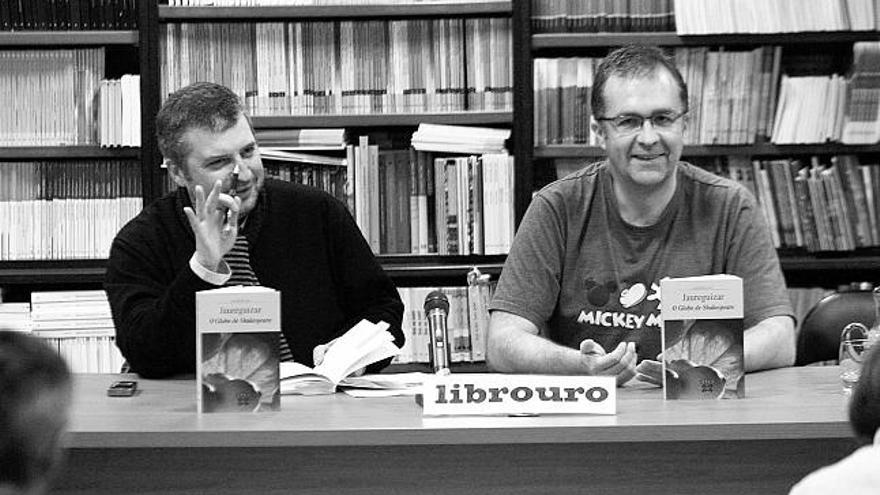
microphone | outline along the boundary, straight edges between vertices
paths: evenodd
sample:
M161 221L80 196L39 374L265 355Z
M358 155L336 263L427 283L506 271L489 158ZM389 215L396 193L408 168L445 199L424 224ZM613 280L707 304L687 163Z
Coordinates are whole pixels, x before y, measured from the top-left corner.
M451 356L451 350L449 345L447 329L447 319L449 311L449 302L447 297L441 290L434 290L427 295L424 302L424 309L427 319L430 336L429 341L429 356L431 360L431 365L435 374L441 370L448 370Z

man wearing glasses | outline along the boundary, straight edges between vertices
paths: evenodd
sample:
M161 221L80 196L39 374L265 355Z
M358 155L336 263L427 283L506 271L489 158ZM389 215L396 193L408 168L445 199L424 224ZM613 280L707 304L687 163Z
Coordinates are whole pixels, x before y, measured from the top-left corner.
M745 364L748 371L794 364L794 319L770 233L753 196L742 186L680 161L687 124L687 88L680 73L662 51L653 47L628 46L611 52L596 69L591 102L595 122L591 128L600 138L608 157L542 189L534 198L518 230L490 307L492 311L488 335L488 363L496 371L526 373L614 375L621 385L635 376L640 361L657 359L660 350L660 278L726 273L744 278L745 318Z

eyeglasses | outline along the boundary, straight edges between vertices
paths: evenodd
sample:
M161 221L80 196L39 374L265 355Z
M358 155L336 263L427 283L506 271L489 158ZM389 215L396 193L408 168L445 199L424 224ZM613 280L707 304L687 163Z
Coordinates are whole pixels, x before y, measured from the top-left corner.
M603 117L595 119L598 121L609 121L616 131L621 134L631 134L639 132L643 127L645 121L649 119L654 129L663 131L672 129L681 118L688 113L686 111L678 113L674 112L662 112L646 117L636 114L624 114L613 117Z

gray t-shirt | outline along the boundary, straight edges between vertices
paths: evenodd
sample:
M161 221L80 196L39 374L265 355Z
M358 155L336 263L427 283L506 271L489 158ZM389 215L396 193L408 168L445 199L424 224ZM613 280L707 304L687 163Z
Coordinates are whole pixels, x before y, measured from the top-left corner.
M745 329L769 317L793 314L767 224L753 196L742 186L681 161L677 168L677 191L656 224L640 228L626 223L619 214L606 162L599 162L548 185L536 194L519 227L489 310L502 310L528 319L538 327L542 336L576 349L584 338L592 338L609 351L622 341L636 341L639 359L655 359L660 351L659 281L663 278L728 273L744 279Z

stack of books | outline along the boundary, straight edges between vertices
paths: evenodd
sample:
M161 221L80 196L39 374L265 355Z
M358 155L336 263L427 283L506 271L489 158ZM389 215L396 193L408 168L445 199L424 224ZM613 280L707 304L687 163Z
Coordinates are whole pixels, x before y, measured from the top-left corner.
M110 308L106 293L102 290L82 290L80 291L66 291L32 292L31 297L31 323L34 335L44 338L55 347L68 364L73 372L104 373L120 371L124 360L115 345L115 331Z
M31 332L30 303L8 303L0 303L0 330L4 330L24 332Z
M292 150L298 150L302 151L311 150L339 150L344 149L347 142L347 136L345 128L328 128L326 129L259 129L255 131L257 141L265 154L265 149Z
M507 129L431 124L422 123L412 137L412 148L421 151L431 151L476 154L499 153L506 153L505 142L511 135L511 131Z

